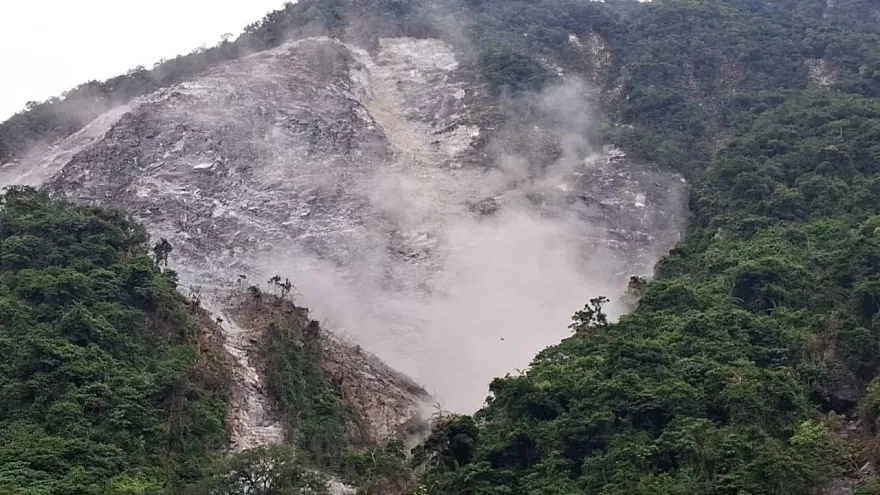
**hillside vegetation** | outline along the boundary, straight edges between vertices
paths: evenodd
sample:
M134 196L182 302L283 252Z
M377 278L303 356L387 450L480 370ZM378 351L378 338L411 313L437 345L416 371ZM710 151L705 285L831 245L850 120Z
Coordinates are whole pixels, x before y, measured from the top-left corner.
M351 446L347 437L354 415L322 371L319 325L312 320L303 334L271 324L260 344L265 375L290 437L287 446L261 447L227 455L231 356L226 354L217 322L194 301L179 295L175 272L162 266L169 255L159 242L150 254L147 232L120 212L65 203L29 188L11 187L0 196L0 353L0 493L16 495L58 495L259 494L326 493L328 480L313 469L336 473L351 484L368 488L411 485L402 444ZM272 296L265 303L280 312ZM290 320L301 326L302 315Z
M843 11L824 18L808 5L735 2L657 2L625 13L628 25L603 24L618 62L608 84L622 90L605 135L631 152L685 173L693 183L690 205L694 216L685 240L660 263L653 281L634 280L632 288L641 299L635 312L610 325L601 313L601 298L574 315L573 337L540 353L526 374L494 380L487 406L472 417L450 418L419 450L416 460L426 468L424 483L438 493L745 494L806 494L832 481L863 494L878 492L872 475L877 457L878 394L880 279L878 144L880 119L873 68L877 39ZM816 58L834 68L834 82L821 90L811 83L806 59Z
M413 456L423 491L434 494L770 495L811 493L831 482L860 495L880 494L874 474L880 445L880 219L880 39L875 21L878 2L672 0L651 2L566 0L421 2L415 0L327 1L292 4L248 28L241 39L146 70L74 90L65 100L38 104L0 126L0 160L21 153L34 143L72 132L97 112L67 113L89 97L107 106L196 74L205 66L279 43L286 37L322 32L365 39L381 35L440 36L467 51L467 62L501 95L537 90L559 78L545 63L549 59L575 73L592 70L588 57L572 48L570 34L584 40L596 34L607 44L612 63L597 79L607 117L601 137L635 155L681 172L690 180L692 221L684 241L660 263L653 281L634 280L630 287L640 302L633 313L609 324L597 297L575 315L570 339L541 352L524 374L494 380L486 407L475 414L442 420ZM117 214L52 203L30 191L7 192L0 221L2 388L0 484L27 493L105 493L112 487L140 484L174 489L196 479L192 461L223 443L223 386L192 342L192 324L174 291L174 274L159 269L143 252L144 235ZM284 369L310 357L308 348L278 347L270 362L277 395L289 414L311 415L323 403L331 418L312 422L314 439L341 438L342 407L323 381ZM367 454L340 455L323 445L335 468L377 486L403 469L399 445ZM306 401L297 395L305 389L320 392Z
M310 470L317 467L340 472L353 483L366 483L377 462L396 462L396 476L407 472L393 450L379 450L363 458L344 443L346 406L321 373L320 359L310 354L317 342L302 343L279 333L270 334L273 354L269 358L271 388L279 390L282 412L297 414L300 420L289 427L300 448L288 446L261 447L234 454L227 453L231 357L226 353L216 321L194 301L179 294L175 272L161 266L169 253L157 244L151 257L145 230L118 211L67 204L29 188L11 187L0 196L0 350L4 358L0 370L0 493L17 495L293 494L305 490L313 494L327 493L327 477ZM331 460L317 457L331 447L335 449ZM332 434L342 437L340 445L327 445Z
M870 385L878 372L880 321L880 208L876 200L880 184L872 154L880 128L880 102L856 96L808 92L764 114L717 156L693 191L694 224L686 240L659 265L657 279L644 286L638 309L612 325L600 320L597 306L589 306L575 317L573 337L539 354L526 375L495 380L489 405L474 417L457 419L440 428L424 447L430 483L440 483L440 493L803 494L837 476L854 476L865 463L877 461L878 385ZM848 421L859 419L858 427L844 435Z
M170 493L185 493L183 487L199 478L200 460L225 446L226 384L217 342L203 318L189 310L177 291L174 272L161 269L148 254L146 231L119 213L55 202L32 190L12 188L0 198L0 378L0 486L3 493L27 495L62 494L153 493L160 488Z

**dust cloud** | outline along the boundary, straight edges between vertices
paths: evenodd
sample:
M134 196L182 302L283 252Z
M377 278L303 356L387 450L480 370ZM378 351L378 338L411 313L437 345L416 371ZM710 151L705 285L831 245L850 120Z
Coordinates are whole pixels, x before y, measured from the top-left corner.
M492 379L525 368L539 350L569 335L570 316L594 295L616 296L623 290L625 266L600 242L608 233L587 219L581 201L571 200L574 174L586 174L598 157L586 138L593 121L591 109L585 104L583 83L571 80L510 102L508 107L519 113L489 146L492 166L484 170L453 174L416 175L405 167L388 167L363 187L372 188L371 206L382 220L366 239L357 239L355 252L341 261L320 260L304 252L287 249L268 254L258 265L268 267L264 277L276 272L290 277L303 295L301 300L326 327L356 342L423 385L448 412L472 412L482 405ZM537 129L556 140L557 156L544 162L516 152L520 140ZM403 233L419 256L403 258L388 247L387 238ZM476 214L468 205L486 199L498 210Z
M468 146L474 134L487 131L452 118L467 103L478 112L497 101L469 100L476 92L469 82L459 83L456 53L440 40L399 38L384 40L373 54L328 39L305 41L222 66L193 83L111 110L57 147L2 171L17 182L39 184L51 178L50 190L73 196L103 198L127 188L115 201L140 210L153 235L172 241L181 282L214 290L243 273L257 285L277 274L290 279L301 295L298 299L325 328L363 347L422 385L449 412L473 412L485 401L491 379L526 368L536 353L570 334L570 317L591 298L602 294L613 299L607 310L613 316L621 311L615 300L623 291L629 275L642 275L669 246L659 239L649 241L658 250L633 262L619 252L632 241L619 239L639 229L650 232L664 229L643 207L628 232L610 232L601 210L632 212L620 205L645 202L646 192L611 185L618 172L589 140L596 122L586 85L573 78L539 92L503 101L509 115L482 151L481 165L456 164L449 151ZM156 125L158 137L141 146L139 157L154 168L142 168L137 182L118 184L96 172L104 162L71 161L83 151L92 149L97 157L141 132L132 123ZM284 109L291 115L318 113L334 126L349 125L355 138L346 149L328 132L318 140L278 128L271 112ZM327 73L351 88L345 95L313 90L299 79L283 79L278 67L315 77L317 60L345 52L364 68L328 66ZM449 103L453 131L438 133L423 117L432 102ZM219 180L197 166L225 154L217 167L238 171ZM682 203L663 190L653 196L649 190L647 203L669 201L676 212ZM185 102L159 113L160 102ZM596 190L605 190L607 206L594 196ZM357 113L342 112L357 97ZM207 154L205 134L217 148ZM118 124L122 115L133 115L127 124ZM275 245L262 251L256 245L262 242ZM161 162L146 162L152 156L163 156ZM198 130L182 130L182 121Z

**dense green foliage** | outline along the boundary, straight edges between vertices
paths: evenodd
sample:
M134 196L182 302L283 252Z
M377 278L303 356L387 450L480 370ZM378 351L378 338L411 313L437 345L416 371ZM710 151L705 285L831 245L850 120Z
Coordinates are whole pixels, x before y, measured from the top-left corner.
M495 380L489 406L476 416L481 428L468 429L456 453L451 441L438 438L463 435L442 427L426 445L437 458L452 457L432 470L447 493L528 493L687 494L805 493L829 478L853 469L852 447L835 435L822 410L854 414L855 403L836 402L834 387L847 380L864 387L877 374L880 301L880 215L878 165L872 151L880 140L880 102L862 97L822 91L793 98L761 116L718 155L693 191L694 224L686 240L659 265L657 279L648 285L637 310L613 325L601 320L592 306L579 313L573 337L539 355L526 375ZM875 403L865 403L870 416L877 418Z
M343 454L337 471L342 478L352 485L357 487L358 495L373 495L407 493L414 485L415 477L410 470L406 452L403 443L397 440L393 440L384 445L371 448L363 451L349 450Z
M33 190L13 188L0 197L0 369L0 486L3 492L23 495L76 494L183 493L183 485L198 478L199 458L224 446L226 438L225 427L226 407L224 373L194 346L199 328L176 291L175 273L160 269L147 253L145 231L119 213L53 202Z
M265 311L286 315L269 324L257 350L269 395L274 399L292 443L303 455L300 459L314 467L337 475L363 494L399 493L411 485L414 479L409 469L403 444L396 440L384 445L367 445L357 436L356 413L342 398L339 390L323 371L323 339L318 321L293 316L299 311L286 300L283 290L280 297L269 297L264 293L252 300Z
M323 495L328 493L327 479L319 473L305 469L293 448L280 445L258 447L221 458L207 470L207 476L190 492L196 495L293 495L298 494Z
M631 152L685 172L694 182L691 203L694 219L685 241L659 264L656 279L645 287L637 310L613 325L602 320L595 301L575 316L575 336L539 354L526 374L493 381L488 406L476 415L441 424L421 449L418 459L427 469L425 484L440 493L805 494L833 477L851 475L857 465L858 447L837 434L840 425L831 411L847 416L857 414L858 392L876 377L880 358L880 245L876 237L880 223L880 164L877 160L880 114L871 66L878 45L875 36L847 20L813 17L803 3L789 10L773 4L738 2L656 2L629 13L633 23L615 34L619 73L613 75L627 97L613 112L619 125L607 127L608 135ZM809 91L804 58L823 57L836 71L833 88ZM872 385L860 408L873 436L878 415Z
M487 406L477 414L443 420L414 455L428 493L505 494L804 494L835 477L850 476L866 461L877 461L880 426L880 342L880 101L880 35L871 20L875 2L687 0L654 1L502 0L332 2L302 2L270 15L236 41L158 67L78 89L64 101L37 105L0 126L0 160L46 138L71 132L83 122L61 117L95 91L106 106L195 74L208 65L277 43L312 26L362 33L445 36L474 53L471 62L497 93L537 90L557 78L544 61L552 60L573 72L590 70L588 57L573 49L568 36L598 34L608 45L613 64L598 81L608 100L605 138L644 158L684 173L692 183L692 224L683 242L659 264L655 279L640 287L638 309L613 324L604 318L599 297L575 315L572 337L540 353L526 374L494 380ZM195 478L191 460L220 441L221 395L192 377L198 358L173 329L187 328L173 303L173 274L159 270L139 250L141 232L106 213L52 205L30 193L16 192L6 198L20 222L34 217L27 208L46 208L57 221L12 234L0 229L2 274L4 370L0 480L22 487L48 487L19 493L94 493L101 488L134 494L142 486L172 486ZM320 347L308 334L294 340L276 325L267 332L266 380L300 446L371 493L407 484L397 444L364 453L347 450L345 405L319 371ZM121 228L88 240L70 240L68 215L92 215ZM456 12L463 25L436 27L443 8ZM825 89L811 84L810 65L829 81ZM860 439L839 434L858 416ZM60 254L40 251L42 237L49 236ZM880 493L876 480L863 483L856 493ZM229 483L230 464L209 482ZM251 467L252 457L234 459ZM359 16L368 7L378 16Z
M324 374L321 367L322 346L318 322L313 321L303 330L302 335L273 323L269 325L260 353L263 361L263 370L269 394L276 400L288 432L293 436L290 440L307 453L318 466L335 468L341 455L348 447L347 435L351 412L336 390Z
M865 10L876 6L845 3L832 6L823 1L761 0L723 1L660 1L642 3L619 0L588 2L564 0L506 1L493 0L472 0L454 8L466 11L468 35L480 54L478 67L495 89L530 90L555 78L539 60L551 59L573 71L590 71L591 58L572 46L568 35L573 34L585 41L593 33L604 39L614 63L601 74L599 83L609 94L607 110L613 122L606 137L634 154L691 175L702 171L717 146L717 137L729 135L741 109L766 96L760 92L801 91L809 85L808 60L822 59L833 75L833 88L867 96L880 96L880 38L875 27L865 22Z
M383 445L371 444L358 435L357 414L342 398L339 389L323 370L323 346L325 342L318 322L306 319L304 311L285 299L292 288L278 283L280 277L275 277L269 281L281 288L281 296L270 296L253 286L250 290L252 309L274 315L254 353L258 357L269 395L273 398L289 436L288 440L299 452L298 462L335 475L364 495L401 494L406 493L417 481L410 468L403 442L394 439Z

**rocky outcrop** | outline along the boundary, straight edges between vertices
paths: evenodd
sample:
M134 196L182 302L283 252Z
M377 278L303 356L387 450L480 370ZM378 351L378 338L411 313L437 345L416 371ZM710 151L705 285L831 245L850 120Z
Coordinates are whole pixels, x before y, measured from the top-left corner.
M240 451L267 444L282 444L285 437L285 431L276 414L272 410L272 402L266 391L264 380L257 368L252 351L252 344L258 340L262 329L239 325L241 319L229 315L234 314L224 300L213 299L203 302L211 314L216 315L216 323L222 330L225 337L224 348L234 360L229 367L233 378L230 389L230 402L228 422L230 432L230 450Z
M819 87L826 88L832 85L839 79L839 75L835 69L824 59L808 59L810 58L804 60L804 64L807 66L810 82L814 85Z
M401 373L392 369L375 356L365 351L361 346L347 342L331 334L325 334L324 343L323 365L326 373L338 388L344 401L353 407L358 416L358 435L361 442L369 445L397 439L412 443L423 438L429 431L428 419L423 411L432 399L423 388Z
M319 334L322 349L320 363L324 375L355 413L354 421L350 428L350 436L356 446L370 446L384 443L392 439L407 440L420 437L429 426L421 411L431 400L430 395L408 377L392 369L360 346L346 341L322 328ZM247 400L233 409L233 425L244 425L233 436L234 446L250 447L262 443L278 443L284 440L284 432L278 420L280 412L274 409L272 398L268 396L263 380L259 373L262 349L267 345L266 332L269 325L276 325L295 344L302 345L306 329L312 322L307 308L295 306L291 301L264 293L258 301L240 289L233 290L213 307L214 311L227 317L220 324L231 330L231 352L242 361L245 372L243 383L248 385L243 394L232 394Z
M685 184L681 178L629 159L611 148L598 148L587 138L597 119L590 106L589 85L567 75L563 84L500 103L448 45L434 39L380 38L368 49L325 38L307 38L214 67L197 79L153 93L106 113L80 133L0 168L0 182L37 184L54 195L76 201L121 206L146 225L153 236L166 238L174 247L170 260L185 285L199 286L207 298L243 275L263 281L275 274L289 277L302 292L302 299L324 326L420 382L450 411L470 411L481 405L490 379L527 365L536 351L566 336L570 314L592 296L622 294L631 275L650 275L654 262L675 243L683 222ZM585 58L602 51L599 39L572 40L572 49ZM241 357L242 390L258 389ZM379 420L371 435L380 438L394 428ZM373 367L376 362L350 354L344 362ZM233 353L239 346L237 330L226 326ZM373 398L350 391L355 400L368 405ZM362 390L383 389L380 379ZM256 421L271 434L272 422Z
M852 413L857 407L862 394L861 387L857 379L841 360L832 352L827 352L823 360L826 368L826 377L822 386L824 406L829 410L842 414Z

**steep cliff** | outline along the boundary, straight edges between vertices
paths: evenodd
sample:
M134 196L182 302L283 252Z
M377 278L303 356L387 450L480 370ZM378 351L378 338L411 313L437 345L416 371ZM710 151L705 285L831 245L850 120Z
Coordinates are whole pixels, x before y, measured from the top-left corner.
M596 120L583 83L574 78L509 102L507 116L500 119L487 110L498 104L480 77L460 64L454 48L437 39L383 38L369 50L326 38L307 38L218 66L196 80L153 93L103 115L78 134L2 168L4 182L38 184L53 195L77 201L123 207L174 247L171 261L185 285L198 286L206 294L222 290L242 274L261 281L277 273L294 281L316 318L422 383L449 409L467 411L479 407L490 379L525 365L535 351L565 335L537 330L548 321L563 330L571 309L599 291L613 296L621 294L630 275L648 275L655 260L677 240L683 217L683 180L610 149L594 149L585 134Z

